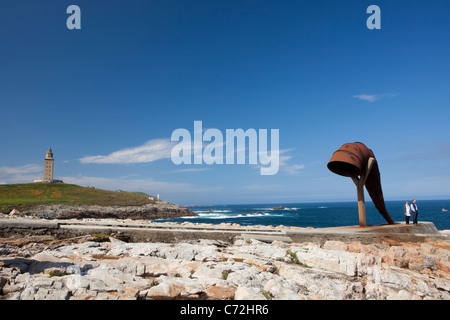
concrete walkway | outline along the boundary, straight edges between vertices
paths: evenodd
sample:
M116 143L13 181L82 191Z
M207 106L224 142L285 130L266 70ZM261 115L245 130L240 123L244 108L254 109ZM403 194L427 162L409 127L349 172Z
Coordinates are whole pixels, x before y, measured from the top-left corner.
M403 241L422 241L426 238L433 237L446 237L438 231L432 222L421 222L417 225L400 223L393 225L378 225L362 228L358 226L333 227L329 228L303 228L251 226L231 226L200 224L177 224L161 223L146 221L114 220L42 220L26 218L8 218L0 219L0 236L4 237L10 234L25 234L42 233L55 235L59 238L64 238L94 234L118 234L134 242L177 242L185 240L206 239L213 239L227 241L232 241L238 237L248 240L253 239L266 242L271 242L276 240L286 242L311 242L322 243L328 240L353 241L360 241L364 243L378 242L388 238Z

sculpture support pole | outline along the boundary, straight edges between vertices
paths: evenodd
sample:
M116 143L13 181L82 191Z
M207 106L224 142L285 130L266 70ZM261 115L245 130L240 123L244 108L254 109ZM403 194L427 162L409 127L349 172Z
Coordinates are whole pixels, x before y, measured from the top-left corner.
M357 190L358 207L359 217L359 223L360 227L367 227L366 220L365 202L364 195L364 187L365 183L374 163L375 159L372 157L370 157L367 163L367 165L364 169L359 179L356 177L352 177L352 179L356 186Z

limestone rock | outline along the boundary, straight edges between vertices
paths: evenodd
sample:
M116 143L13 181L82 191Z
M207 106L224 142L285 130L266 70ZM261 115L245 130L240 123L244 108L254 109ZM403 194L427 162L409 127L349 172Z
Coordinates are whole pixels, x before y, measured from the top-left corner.
M232 287L213 286L205 290L206 296L207 294L208 299L215 300L233 300L235 297L236 288Z
M235 299L238 300L264 300L266 299L259 288L255 287L245 287L242 286L238 287L235 293Z
M389 300L393 299L450 300L450 263L449 258L450 240L434 240L423 243L381 243L366 245L356 242L326 241L323 246L312 243L283 243L277 240L270 244L252 240L248 243L237 240L234 244L202 239L203 240L172 244L157 243L96 242L49 244L16 244L12 242L0 245L0 299L45 300L79 299L84 300L161 299L195 299L278 300L324 299L343 300L352 299L361 300L366 299ZM59 269L74 272L53 274Z

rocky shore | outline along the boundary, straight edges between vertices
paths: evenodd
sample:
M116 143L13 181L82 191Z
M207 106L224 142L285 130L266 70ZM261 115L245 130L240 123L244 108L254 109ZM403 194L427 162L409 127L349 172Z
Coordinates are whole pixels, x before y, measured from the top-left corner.
M108 218L117 219L158 219L171 218L185 216L194 216L197 214L181 206L162 201L158 201L154 203L138 206L110 206L88 205L69 205L65 204L51 205L41 205L29 210L20 212L15 209L13 214L17 216L25 216L49 219L74 219L91 218L104 219Z
M278 241L270 243L237 238L232 242L209 239L202 239L172 243L128 243L111 236L98 234L70 239L53 239L46 235L29 238L0 238L0 299L21 300L91 300L140 299L173 300L177 299L244 300L331 300L366 300L450 300L450 241L443 237L431 237L422 242L400 242L388 239L367 244L356 241L325 241L322 245L315 242L289 243Z

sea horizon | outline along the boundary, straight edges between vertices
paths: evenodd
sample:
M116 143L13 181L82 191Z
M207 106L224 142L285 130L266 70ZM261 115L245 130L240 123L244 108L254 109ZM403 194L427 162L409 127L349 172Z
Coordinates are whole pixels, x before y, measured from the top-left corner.
M235 205L246 205L265 204L269 205L274 204L297 204L302 203L306 204L311 203L336 203L349 202L353 202L357 203L357 200L325 200L321 201L301 201L297 202L293 201L288 201L282 202L284 201L274 202L260 202L238 203L224 203L202 204L178 204L184 207L195 207L199 206L203 207L210 206ZM419 198L403 198L401 199L395 199L385 200L385 202L392 201L407 201L409 202L415 199L422 201L450 201L450 198L423 199ZM372 203L370 198L365 201L366 203Z

